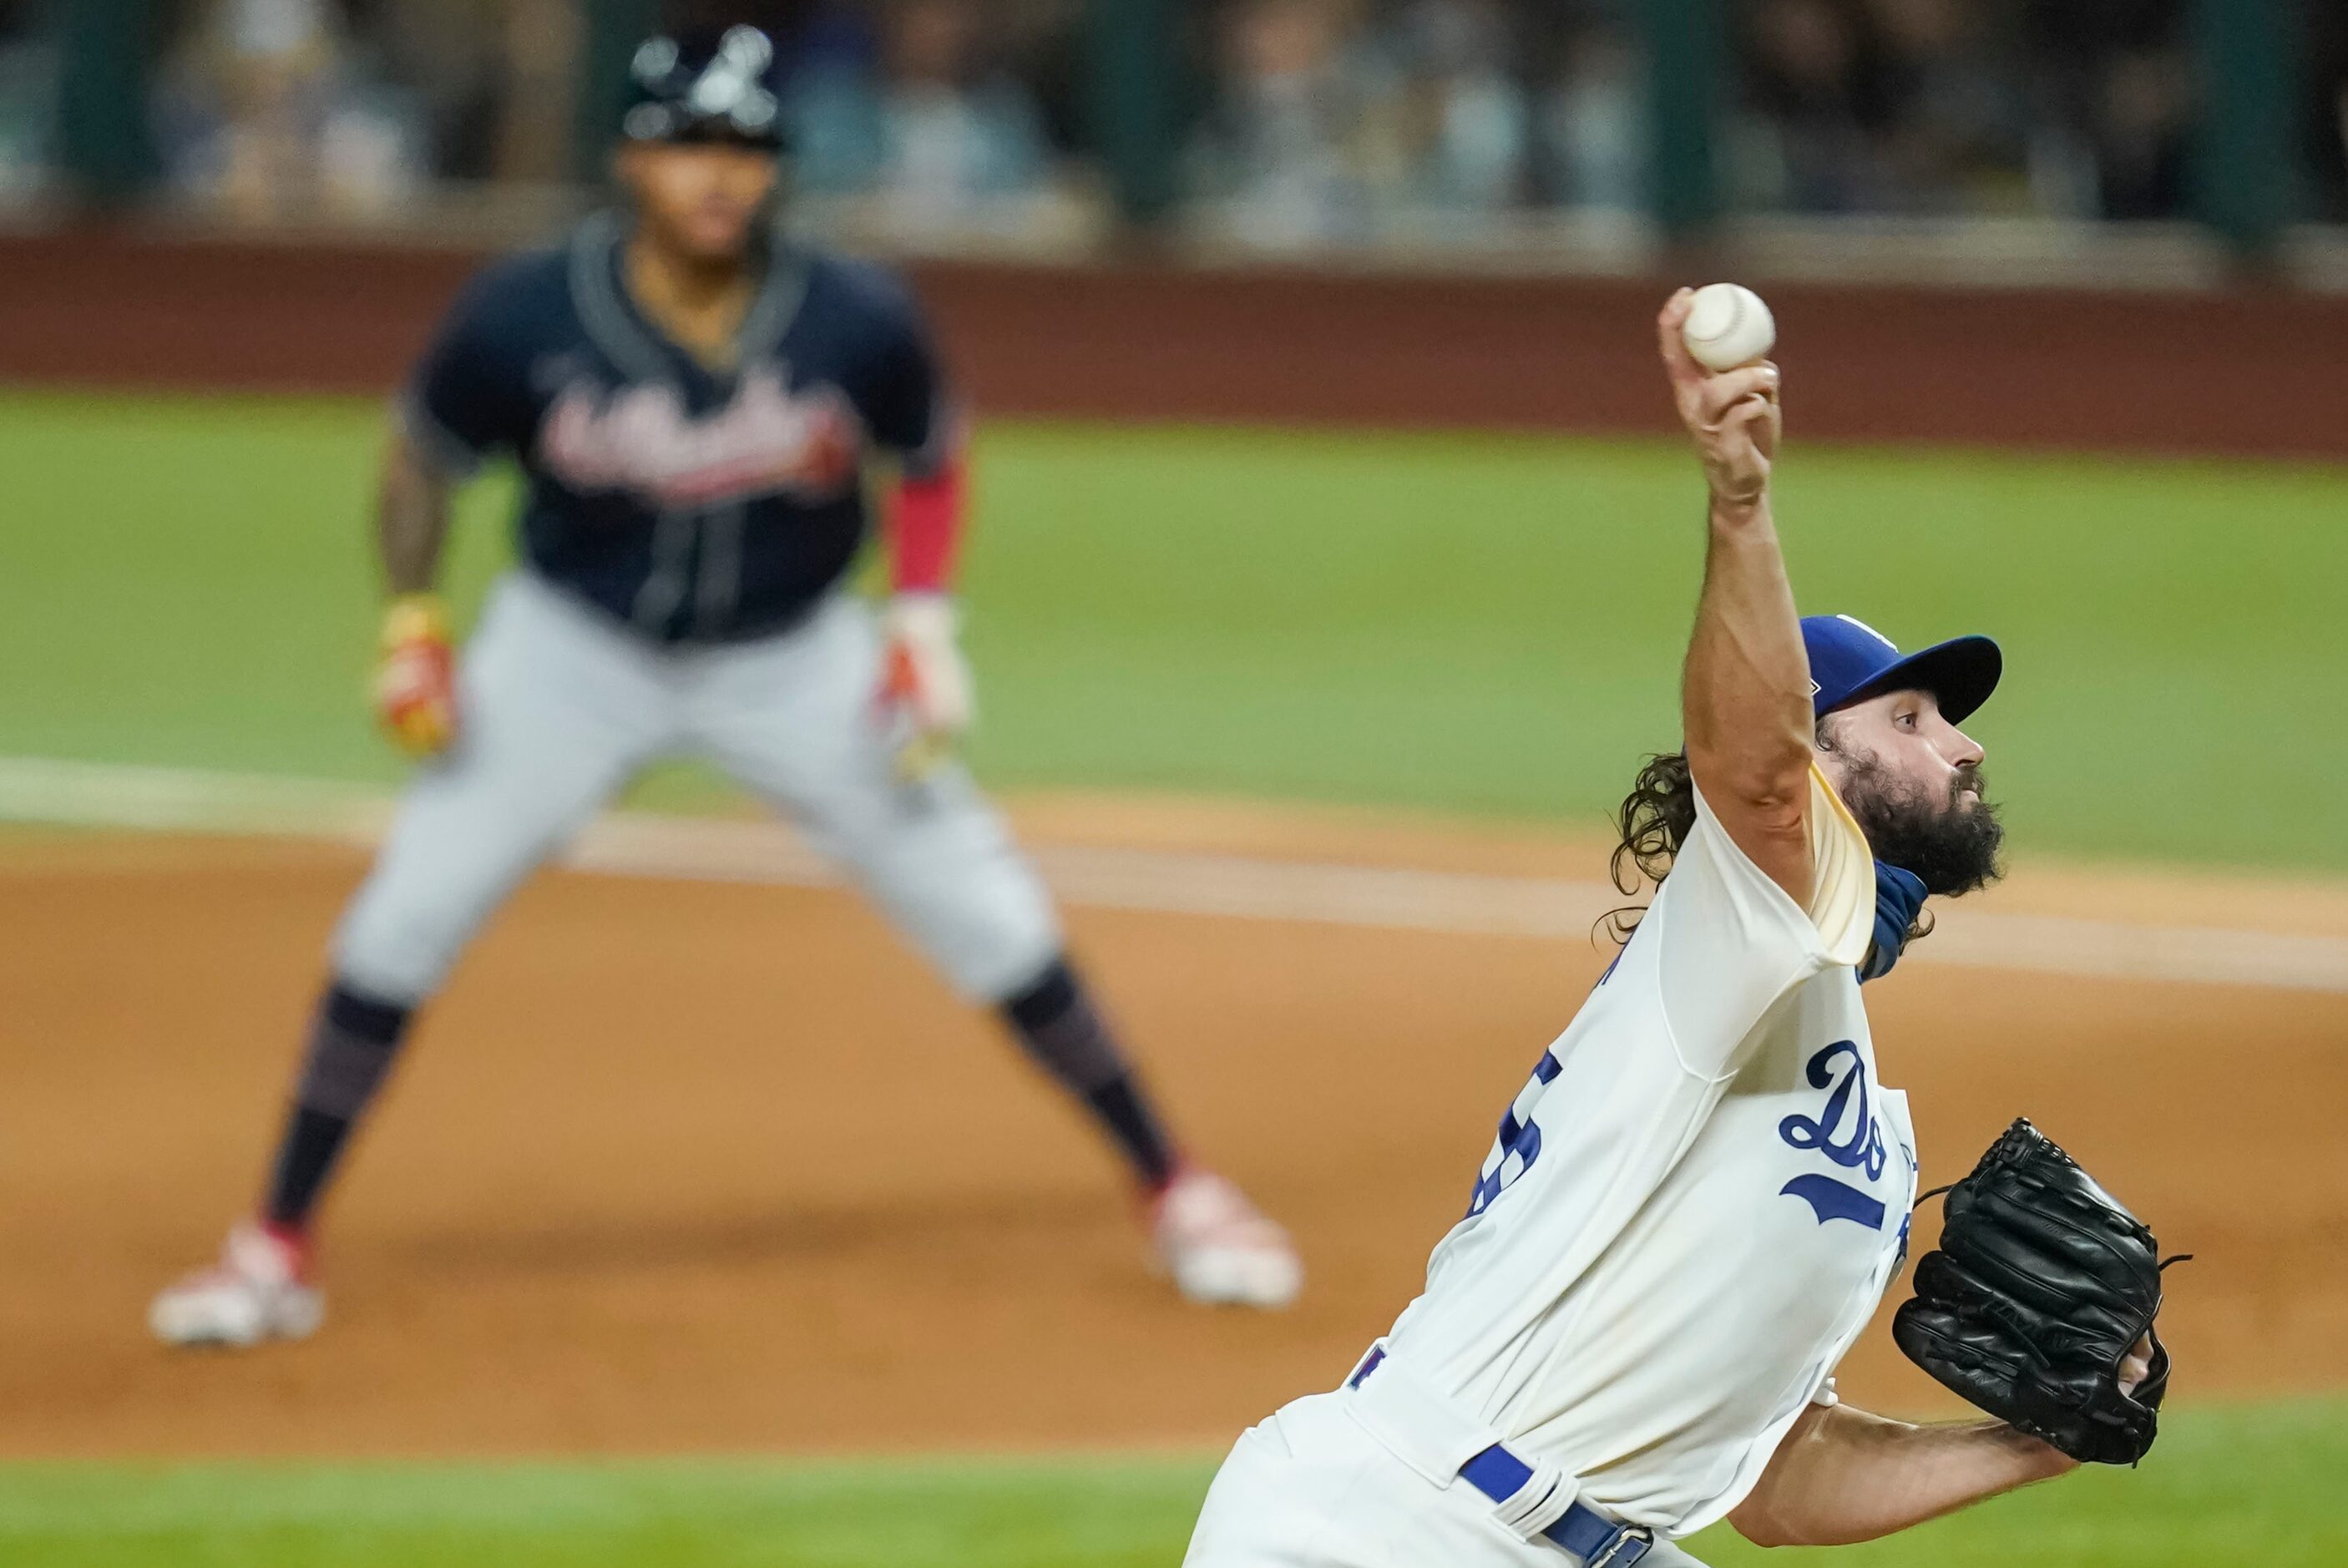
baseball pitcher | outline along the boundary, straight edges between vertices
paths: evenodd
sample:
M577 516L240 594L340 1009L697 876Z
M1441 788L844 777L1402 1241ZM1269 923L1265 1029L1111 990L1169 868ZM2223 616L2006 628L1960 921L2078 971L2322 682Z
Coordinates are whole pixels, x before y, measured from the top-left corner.
M1145 1193L1158 1258L1182 1294L1202 1301L1277 1307L1296 1295L1300 1268L1284 1235L1228 1182L1183 1159L1074 967L1039 877L950 750L973 712L950 583L965 508L964 429L917 305L894 276L780 241L770 222L781 146L771 40L743 26L705 41L657 37L642 46L615 167L625 209L591 221L560 247L495 264L467 289L411 379L384 464L377 531L388 588L378 698L383 722L423 763L370 875L344 917L260 1212L232 1229L219 1264L172 1286L153 1303L150 1326L166 1342L245 1344L312 1333L324 1310L312 1271L314 1212L353 1130L377 1095L412 1023L476 932L522 880L651 761L683 753L706 758L799 824L963 995L993 1008L1035 1062L1090 1111ZM455 484L499 457L518 461L529 483L518 521L521 564L498 584L460 664L434 585ZM893 594L878 616L843 582L868 533L867 469L884 456L897 471L888 532Z
M2092 1459L2130 1460L2148 1444L2168 1365L2150 1330L2159 1282L2148 1233L2024 1122L1951 1195L1941 1249L1925 1260L1899 1337L1910 1355L2002 1419L1916 1427L1838 1404L1833 1374L1905 1256L1918 1162L1906 1099L1883 1082L1860 994L1923 929L1923 900L1977 890L1996 876L2001 828L1982 787L1982 748L1957 727L1992 694L2001 653L1987 638L1962 637L1908 655L1850 617L1797 619L1772 519L1769 481L1780 434L1779 370L1767 362L1707 375L1682 342L1684 290L1659 317L1662 358L1710 487L1706 573L1684 673L1684 751L1649 762L1624 807L1616 869L1659 884L1601 981L1508 1110L1461 1221L1434 1250L1424 1291L1333 1392L1294 1401L1241 1437L1212 1485L1189 1551L1189 1568L1364 1568L1437 1563L1610 1568L1691 1561L1672 1542L1723 1518L1762 1544L1850 1542L1877 1537Z

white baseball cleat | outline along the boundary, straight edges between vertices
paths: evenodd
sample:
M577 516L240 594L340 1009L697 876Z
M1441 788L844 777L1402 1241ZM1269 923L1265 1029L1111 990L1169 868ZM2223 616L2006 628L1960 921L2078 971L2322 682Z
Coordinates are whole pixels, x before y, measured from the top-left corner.
M271 1338L301 1339L315 1332L324 1318L324 1294L308 1283L308 1247L293 1234L248 1220L231 1229L218 1263L178 1281L155 1297L149 1314L149 1327L159 1339L169 1345L248 1347Z
M1261 1212L1231 1182L1204 1169L1183 1168L1153 1200L1148 1218L1160 1263L1182 1295L1193 1302L1276 1309L1292 1305L1301 1289L1303 1270L1283 1230Z

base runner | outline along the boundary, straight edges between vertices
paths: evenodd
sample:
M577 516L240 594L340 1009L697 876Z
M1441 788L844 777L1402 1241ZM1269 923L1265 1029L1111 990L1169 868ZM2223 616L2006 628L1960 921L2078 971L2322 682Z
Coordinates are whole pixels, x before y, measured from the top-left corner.
M1508 1110L1463 1219L1435 1249L1423 1292L1334 1391L1294 1401L1241 1437L1211 1487L1188 1554L1189 1568L1414 1568L1423 1564L1607 1568L1693 1561L1671 1542L1724 1518L1761 1544L1847 1542L1880 1536L2011 1488L2147 1444L2167 1362L2147 1333L2158 1290L2147 1244L2130 1253L2124 1294L2145 1305L2083 1380L2118 1418L2105 1436L2011 1386L2029 1357L2007 1351L2001 1324L2055 1317L2048 1304L2002 1313L1965 1271L2008 1241L1958 1249L1959 1195L1942 1244L1974 1261L1930 1270L1938 1299L1902 1342L1942 1379L2072 1445L2069 1452L2003 1421L1916 1428L1838 1404L1833 1373L1905 1256L1918 1161L1905 1097L1881 1084L1859 985L1891 969L1931 894L1961 895L1993 879L2002 830L1982 791L1982 749L1956 727L1988 697L2002 671L1996 645L1967 636L1908 655L1856 619L1797 617L1772 521L1768 483L1781 426L1773 364L1706 375L1682 344L1684 291L1662 312L1661 352L1711 488L1706 573L1684 674L1684 751L1649 762L1625 805L1617 863L1661 884L1594 992ZM2016 1169L2071 1190L2099 1215L2109 1200L2021 1127L1977 1175L2003 1181ZM2073 1278L2078 1260L2063 1259L2024 1287ZM2055 1326L2049 1343L2092 1338Z
M152 1304L151 1327L166 1342L245 1344L312 1333L324 1311L313 1274L314 1212L354 1127L376 1098L411 1024L477 931L518 883L651 761L683 753L706 758L799 823L965 997L991 1007L1038 1066L1089 1111L1140 1185L1160 1263L1182 1294L1201 1301L1278 1307L1297 1294L1301 1270L1283 1233L1228 1182L1183 1158L1071 963L1045 887L949 749L972 711L949 586L967 490L961 427L916 304L891 275L769 239L780 145L769 39L742 26L704 44L655 37L641 49L616 168L629 210L590 222L562 247L496 264L468 289L413 379L383 469L378 534L389 589L378 706L394 736L425 761L370 876L345 916L260 1213L232 1229L221 1263L171 1286ZM523 563L499 584L458 669L446 614L432 591L456 482L495 456L518 459L529 482L519 521ZM842 583L867 534L867 459L879 452L898 464L891 542L894 595L878 618Z

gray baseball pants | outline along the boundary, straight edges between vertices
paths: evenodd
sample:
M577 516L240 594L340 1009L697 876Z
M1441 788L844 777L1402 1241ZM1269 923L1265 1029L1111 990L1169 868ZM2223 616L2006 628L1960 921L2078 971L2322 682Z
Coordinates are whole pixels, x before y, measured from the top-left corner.
M448 754L418 771L371 872L337 929L333 955L341 981L371 997L413 1006L437 992L466 944L510 892L650 762L676 755L705 758L796 822L815 848L840 865L952 985L972 1001L998 1002L1034 980L1059 952L1062 938L1045 887L960 764L949 763L915 786L894 778L892 740L875 705L882 651L874 616L861 599L837 592L788 633L737 644L669 648L643 639L523 570L499 581L464 655L458 677L458 740Z

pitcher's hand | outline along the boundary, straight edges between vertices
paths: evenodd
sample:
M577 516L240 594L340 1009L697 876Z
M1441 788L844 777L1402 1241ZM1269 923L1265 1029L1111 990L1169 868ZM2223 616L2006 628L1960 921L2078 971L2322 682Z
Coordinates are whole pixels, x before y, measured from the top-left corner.
M2118 1368L2116 1380L2123 1394L2131 1396L2151 1373L2153 1351L2152 1335L2148 1332L2137 1341L2122 1359Z
M1731 506L1751 506L1766 494L1782 426L1778 397L1780 380L1777 366L1767 360L1716 374L1708 371L1690 356L1682 335L1693 291L1681 289L1667 301L1658 318L1659 350L1670 381L1677 409L1694 443L1715 500Z

